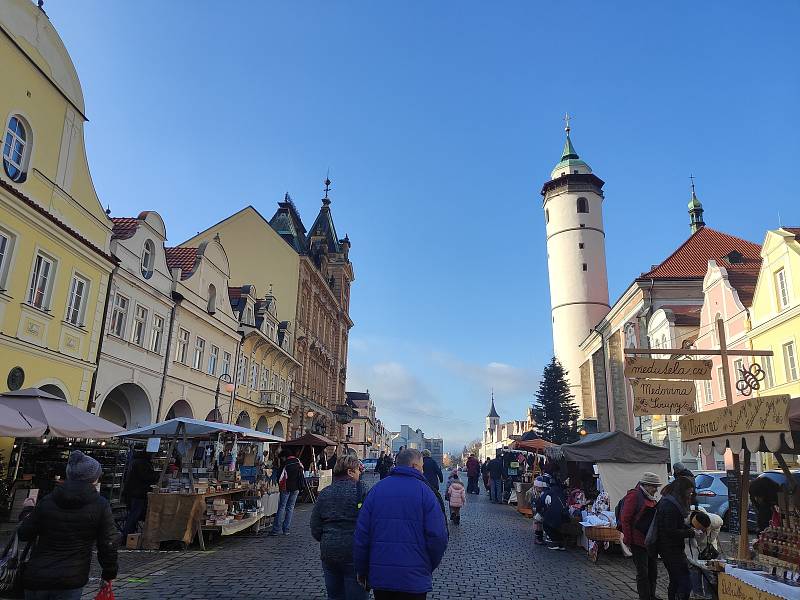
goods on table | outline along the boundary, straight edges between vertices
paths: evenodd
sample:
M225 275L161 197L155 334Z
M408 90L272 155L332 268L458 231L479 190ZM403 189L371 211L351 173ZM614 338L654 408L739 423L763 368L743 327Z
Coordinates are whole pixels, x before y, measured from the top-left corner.
M206 501L205 522L205 526L217 526L228 525L236 521L240 521L260 514L262 507L261 498L249 498L242 500L231 500L224 498L211 498Z
M795 504L794 498L790 494L780 493L778 497L778 513L780 517L778 525L775 522L762 532L755 545L759 561L781 571L779 575L791 577L792 572L800 572L800 509Z

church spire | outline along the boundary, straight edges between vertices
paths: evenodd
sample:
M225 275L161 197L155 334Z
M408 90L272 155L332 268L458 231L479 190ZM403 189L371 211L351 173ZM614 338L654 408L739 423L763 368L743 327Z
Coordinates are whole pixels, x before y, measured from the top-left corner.
M688 210L690 217L690 229L692 233L695 233L704 227L705 225L703 218L704 209L702 204L696 196L694 179L693 175L690 175L691 185L691 198L688 204Z
M499 414L497 412L495 408L493 392L492 390L491 401L491 406L488 416L487 414L487 418L499 418Z
M566 113L564 119L566 124L564 129L566 136L560 160L554 168L551 174L551 179L555 179L561 176L575 174L589 174L592 172L590 167L582 160L581 160L572 143L570 135L571 130L570 121L573 117Z

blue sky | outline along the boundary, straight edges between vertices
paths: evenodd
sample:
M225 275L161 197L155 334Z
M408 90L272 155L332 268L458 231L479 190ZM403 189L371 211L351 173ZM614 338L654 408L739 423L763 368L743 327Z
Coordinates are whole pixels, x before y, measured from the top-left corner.
M100 199L119 217L154 208L166 218L170 242L177 243L249 203L270 217L283 193L289 190L308 225L317 213L324 175L330 167L334 216L339 235L350 234L356 276L351 311L353 321L348 388L370 388L381 415L392 429L405 422L445 439L445 449L456 449L481 433L492 386L502 419L522 418L552 349L543 219L539 191L561 153L564 111L574 114L572 138L578 152L606 182L604 212L612 302L638 274L667 255L688 236L689 174L694 173L709 226L758 242L779 223L800 225L796 180L800 141L800 38L796 34L800 4L784 0L766 6L745 2L608 3L590 2L263 2L50 0L44 5L75 61L86 95L88 155Z

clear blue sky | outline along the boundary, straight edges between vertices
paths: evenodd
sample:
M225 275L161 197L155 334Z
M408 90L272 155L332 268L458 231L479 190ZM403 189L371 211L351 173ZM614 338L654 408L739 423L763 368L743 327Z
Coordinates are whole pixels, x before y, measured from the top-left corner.
M563 112L574 113L573 140L578 152L606 182L605 220L612 302L638 274L661 260L688 236L689 174L694 173L709 226L759 242L781 213L784 224L800 224L797 183L800 130L799 4L795 2L621 3L577 2L264 2L47 0L45 7L73 57L83 84L90 123L86 127L91 170L100 197L119 217L154 208L165 217L171 243L177 243L249 203L269 216L288 189L309 225L317 212L326 169L332 170L334 216L339 235L350 234L356 276L351 311L353 321L348 388L369 388L390 428L406 423L445 438L445 449L455 449L481 434L492 386L502 419L522 418L552 349L543 218L539 191L563 148Z

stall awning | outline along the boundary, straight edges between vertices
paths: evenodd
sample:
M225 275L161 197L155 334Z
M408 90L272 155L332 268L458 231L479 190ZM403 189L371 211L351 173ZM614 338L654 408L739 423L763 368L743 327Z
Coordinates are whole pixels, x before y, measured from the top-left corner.
M128 431L118 435L117 437L132 439L145 439L151 437L166 437L176 435L178 428L181 423L185 424L187 438L209 438L219 433L233 433L240 439L275 443L282 442L283 438L267 433L230 424L199 420L185 417L179 417Z
M642 441L621 431L588 434L577 442L546 448L545 453L552 460L563 460L577 462L647 463L662 463L667 464L671 461L669 449L653 445Z
M546 448L556 446L552 442L539 438L538 439L524 440L517 440L512 443L511 448L515 450L520 450L532 452L540 452Z
M300 447L307 446L320 447L337 446L336 442L324 436L318 434L308 433L299 438L287 441L283 443L283 446L293 446Z
M715 451L723 454L728 446L735 454L746 448L749 452L764 451L786 454L792 454L800 451L800 398L791 399L788 395L751 398L735 403L731 406L696 413L680 417L681 438L684 453L695 456L701 446L704 454L710 454Z

